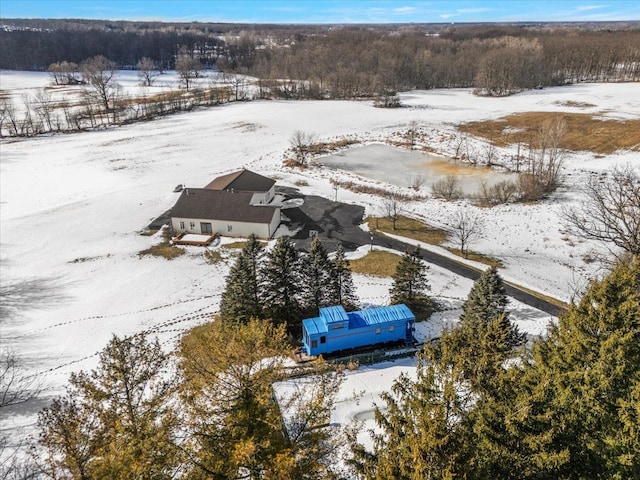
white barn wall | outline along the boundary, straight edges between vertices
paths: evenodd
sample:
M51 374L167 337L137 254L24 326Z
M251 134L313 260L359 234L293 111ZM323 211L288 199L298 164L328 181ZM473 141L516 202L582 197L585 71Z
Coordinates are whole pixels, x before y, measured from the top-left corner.
M217 233L224 236L241 237L246 237L253 234L261 238L270 238L274 233L280 222L280 210L277 208L270 223L255 223L235 221L228 221L207 219L179 218L172 217L171 221L172 227L175 232L182 232L198 234L202 234L200 223L210 223L212 227L212 233ZM184 229L180 229L180 222L184 222ZM191 221L196 225L191 229Z

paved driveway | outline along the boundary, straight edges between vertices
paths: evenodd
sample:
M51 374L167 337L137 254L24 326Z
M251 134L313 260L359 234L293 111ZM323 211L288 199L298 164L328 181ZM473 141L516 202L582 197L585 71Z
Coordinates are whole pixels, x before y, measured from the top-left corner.
M304 198L304 203L299 207L282 210L282 215L287 218L283 222L290 231L297 231L292 237L298 249L308 251L311 241L310 232L315 231L328 251L334 251L337 247L338 243L342 243L344 250L354 250L360 246L370 244L381 246L404 252L409 248L414 248L410 244L381 235L365 232L359 226L363 221L364 207L332 201L322 197L309 195L305 196L295 189L291 188L280 188L281 192L290 198ZM479 278L480 272L448 257L428 251L423 250L420 255L425 261L439 266L464 277L474 280ZM557 306L537 297L513 285L504 285L508 295L528 305L555 316L564 311Z

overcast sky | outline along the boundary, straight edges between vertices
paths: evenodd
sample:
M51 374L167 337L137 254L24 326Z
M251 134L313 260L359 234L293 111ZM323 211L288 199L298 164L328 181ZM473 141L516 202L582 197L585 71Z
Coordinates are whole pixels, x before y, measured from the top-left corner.
M546 21L599 21L640 20L640 0L486 0L482 1L468 0L388 0L384 1L366 0L186 0L0 0L0 17L5 18L79 18L88 19L222 22L237 23L418 23L473 22Z

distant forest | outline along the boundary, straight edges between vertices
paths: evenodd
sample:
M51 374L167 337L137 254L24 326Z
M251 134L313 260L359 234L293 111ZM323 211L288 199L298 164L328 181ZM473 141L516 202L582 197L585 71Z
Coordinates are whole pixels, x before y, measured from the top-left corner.
M173 69L179 52L187 52L205 67L215 66L224 72L246 74L277 83L276 95L291 98L353 98L391 95L403 90L460 87L473 87L481 94L500 96L527 89L578 82L640 81L640 23L577 24L375 25L362 26L243 25L192 23L115 22L74 20L4 20L0 34L0 68L19 70L46 70L51 63L66 61L78 63L97 55L104 55L122 69L133 69L143 57L152 59L162 69Z

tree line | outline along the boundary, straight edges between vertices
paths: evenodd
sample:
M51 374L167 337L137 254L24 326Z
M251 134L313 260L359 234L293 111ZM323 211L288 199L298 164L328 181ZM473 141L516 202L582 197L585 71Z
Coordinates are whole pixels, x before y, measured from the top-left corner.
M253 75L269 83L269 90L272 94L289 98L328 98L384 97L394 92L415 89L474 87L479 94L502 96L526 89L576 82L639 81L640 74L640 30L633 24L607 28L597 25L498 25L446 27L434 25L398 26L235 26L174 24L94 25L73 28L63 22L60 28L0 30L0 69L46 70L50 64L64 61L78 63L98 54L108 58L120 68L132 69L146 56L162 68L173 69L180 49L184 49L204 66L216 65L222 71Z
M281 96L326 98L383 97L393 92L419 89L473 87L479 94L501 96L527 89L585 81L636 81L640 79L640 31L636 29L621 31L601 31L568 29L508 28L493 27L490 35L482 35L488 30L474 29L469 37L445 32L438 35L427 35L419 28L390 35L371 28L335 28L325 34L304 36L288 48L261 49L235 68L264 79L297 79L308 83L280 84Z
M253 319L239 321L221 318L187 332L175 353L165 353L158 342L141 335L122 338L114 337L100 354L96 369L72 374L67 390L38 414L39 435L29 457L1 467L6 478L109 479L315 479L410 480L463 478L472 479L542 479L637 478L640 473L640 262L637 257L618 264L608 276L593 283L578 304L573 304L546 336L523 348L524 337L510 319L503 281L493 267L487 270L474 284L462 308L459 324L419 354L416 379L398 378L375 411L376 431L371 433L374 448L369 451L356 441L357 430L338 431L329 420L343 374L323 362L302 367L303 378L296 392L274 400L273 384L289 380L292 372L284 363L291 350L285 324ZM2 392L7 393L16 385L0 375ZM22 398L11 393L1 398ZM346 470L339 465L346 459Z

